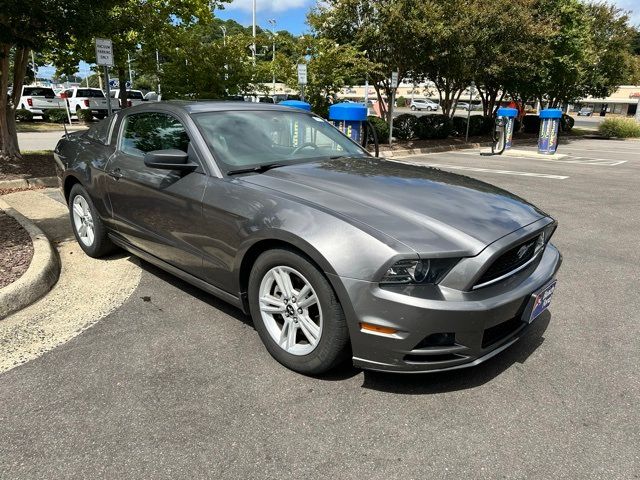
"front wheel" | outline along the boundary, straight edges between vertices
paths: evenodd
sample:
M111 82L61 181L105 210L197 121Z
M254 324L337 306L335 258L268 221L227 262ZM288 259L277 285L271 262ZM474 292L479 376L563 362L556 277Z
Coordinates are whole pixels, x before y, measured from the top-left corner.
M72 187L69 197L69 208L71 223L76 240L84 252L91 257L96 258L100 257L112 251L114 247L107 235L106 230L88 193L79 183Z
M279 249L267 251L258 257L252 269L249 280L249 306L255 327L269 353L283 365L295 371L306 374L320 374L329 370L347 358L348 348L348 334L344 312L331 286L323 273L306 258L290 250Z

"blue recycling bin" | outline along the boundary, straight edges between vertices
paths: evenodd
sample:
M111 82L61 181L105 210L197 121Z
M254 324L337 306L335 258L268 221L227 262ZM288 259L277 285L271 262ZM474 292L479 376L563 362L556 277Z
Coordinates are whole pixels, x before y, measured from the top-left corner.
M298 100L287 100L280 102L279 105L295 108L297 108L308 111L311 111L311 106L309 103Z
M329 107L329 118L337 128L354 141L360 144L363 138L363 125L367 118L367 108L364 104L350 103L338 103Z
M500 120L496 123L504 125L504 138L499 140L498 150L502 150L502 146L500 143L504 142L504 149L510 149L512 146L512 141L513 133L514 129L515 119L518 115L518 110L514 108L501 107L497 109L496 116Z
M555 153L557 149L559 127L562 116L562 111L559 109L546 109L541 111L539 116L540 120L540 127L538 143L538 153L551 155Z

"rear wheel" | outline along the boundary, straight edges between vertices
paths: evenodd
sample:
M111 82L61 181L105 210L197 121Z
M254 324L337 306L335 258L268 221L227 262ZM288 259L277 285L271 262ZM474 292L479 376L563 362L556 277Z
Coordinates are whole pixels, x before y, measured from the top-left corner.
M283 365L298 372L306 374L319 374L329 370L348 357L348 333L344 313L332 288L324 275L306 258L290 250L278 249L265 252L256 261L249 277L249 297L250 309L255 327L270 354Z
M418 108L414 105L413 105L410 107L412 111L416 111L417 109Z
M78 243L85 253L91 257L98 258L110 252L114 249L112 242L108 238L106 230L90 197L86 190L79 183L72 187L69 197L69 209L71 222L74 234Z

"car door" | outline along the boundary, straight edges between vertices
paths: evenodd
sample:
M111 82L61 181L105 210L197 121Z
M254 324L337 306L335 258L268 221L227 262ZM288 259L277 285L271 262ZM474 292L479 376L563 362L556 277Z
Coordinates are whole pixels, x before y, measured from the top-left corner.
M202 268L202 256L198 246L198 240L203 235L201 202L206 184L207 176L200 158L190 142L190 138L182 122L170 113L158 111L149 111L125 115L120 124L116 150L105 169L111 178L108 187L114 222L119 233L131 244L193 275L199 276ZM200 165L195 171L185 172L152 168L145 165L143 155L151 150L178 149L188 153L190 161Z

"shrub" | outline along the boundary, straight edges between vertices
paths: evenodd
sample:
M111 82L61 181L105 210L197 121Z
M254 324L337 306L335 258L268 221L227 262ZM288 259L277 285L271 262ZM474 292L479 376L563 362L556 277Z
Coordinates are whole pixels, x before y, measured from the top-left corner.
M373 127L376 131L379 143L383 143L387 141L389 134L389 130L388 123L383 119L379 117L375 116L369 116L368 119L369 122Z
M453 127L452 120L446 115L438 114L436 115L426 115L419 117L416 125L417 135L419 139L445 139L453 133Z
M410 114L402 114L394 119L393 126L394 126L393 133L396 138L400 140L409 140L415 138L417 135L417 116Z
M575 121L572 117L566 114L563 114L561 119L560 126L561 131L566 133L571 131L574 127Z
M396 98L396 103L397 107L406 107L407 105L407 101L405 97L401 96L400 96Z
M68 120L67 119L67 113L65 109L56 109L52 110L47 111L47 117L50 122L57 123L63 123Z
M525 115L522 121L524 133L535 133L535 134L539 133L540 127L540 119L538 115Z
M476 136L485 135L489 133L493 127L494 123L493 117L486 117L478 115L474 115L470 117L469 124L469 136ZM467 127L467 117L454 117L452 120L453 129L455 132L454 134L458 136L465 136Z
M88 123L92 121L93 119L93 115L91 111L86 109L81 109L76 112L76 116L77 116L79 122L84 123Z
M26 109L17 109L15 112L15 119L20 122L29 122L33 121L33 113L30 111Z
M601 135L610 137L627 138L631 138L640 137L640 124L634 118L606 118L600 125L598 130Z

